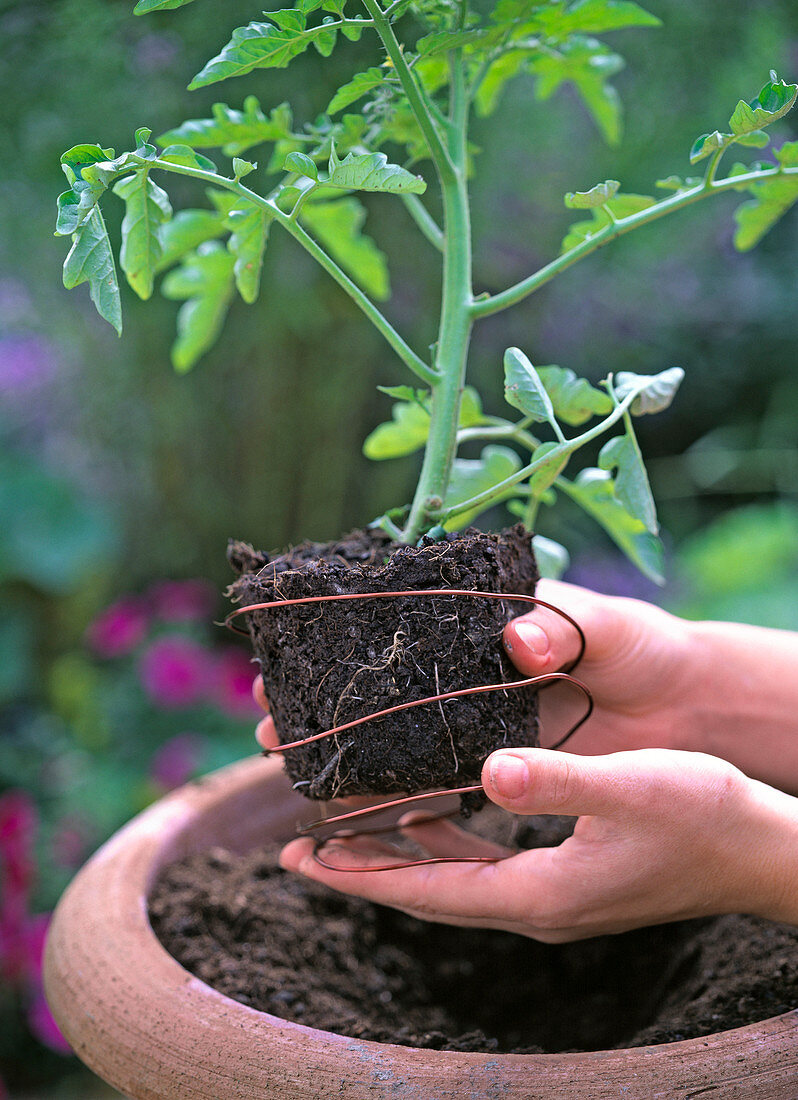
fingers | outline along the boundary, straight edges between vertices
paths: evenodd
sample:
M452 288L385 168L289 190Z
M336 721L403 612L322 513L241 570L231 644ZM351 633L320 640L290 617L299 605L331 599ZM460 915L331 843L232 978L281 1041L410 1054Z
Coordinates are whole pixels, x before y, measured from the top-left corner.
M573 663L580 656L581 640L576 628L560 615L544 606L537 606L530 612L511 621L504 630L504 644L513 662L519 670L527 675L536 675L558 670ZM586 637L586 659L601 659L615 641L614 621L617 617L612 608L612 598L599 595L577 586L555 581L541 581L536 592L541 598L565 611L579 623Z
M489 799L513 813L530 815L534 814L581 815L617 817L626 814L637 789L644 785L644 775L634 759L637 753L617 753L605 756L587 757L543 749L518 749L513 751L501 750L490 755L483 766L482 781Z
M265 692L262 676L258 675L254 681L252 687L253 698L260 707L267 712L265 717L256 725L255 736L257 743L265 750L273 749L279 745L279 740L272 717L269 713L269 704Z
M253 682L252 688L252 692L254 700L262 709L268 713L269 709L269 703L265 691L262 675L258 675Z

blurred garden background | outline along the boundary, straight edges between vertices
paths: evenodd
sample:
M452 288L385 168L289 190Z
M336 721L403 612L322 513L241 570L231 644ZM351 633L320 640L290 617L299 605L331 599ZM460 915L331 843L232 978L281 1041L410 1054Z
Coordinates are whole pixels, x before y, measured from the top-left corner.
M260 16L252 0L201 0L184 10L133 18L133 0L0 0L0 681L0 1097L89 1097L92 1085L65 1049L40 996L39 956L48 913L80 863L115 829L152 799L186 779L253 751L250 656L216 622L223 616L228 537L273 549L304 538L328 539L409 498L415 460L370 464L361 454L362 439L389 411L376 386L405 382L401 368L343 293L283 234L272 232L259 303L234 303L221 343L187 376L176 375L169 362L177 305L158 297L145 304L124 288L125 333L121 341L93 310L86 287L67 293L60 282L66 242L53 237L56 195L65 188L58 156L77 142L127 148L134 128L147 125L158 135L186 118L205 118L218 97L235 106L252 90L267 109L290 97L297 119L314 118L341 81L375 61L368 40L340 47L328 62L309 52L287 71L254 72L242 85L187 93L184 86L236 27ZM513 310L476 329L473 375L491 413L501 411L502 351L517 344L535 364L559 363L596 381L614 369L649 373L681 365L687 377L671 410L639 422L667 547L669 583L659 590L634 572L591 523L565 509L541 516L541 532L570 547L572 579L614 593L642 595L683 614L798 628L798 343L796 339L798 211L791 212L752 253L733 250L735 194L703 204L612 244ZM557 254L570 215L561 196L612 176L628 191L648 193L658 177L689 173L688 150L699 132L723 128L739 97L753 98L774 68L786 80L798 80L798 7L793 0L648 0L664 27L608 35L628 64L614 80L626 108L624 142L608 148L576 97L566 89L540 110L530 82L511 83L501 110L476 131L475 236L479 289L499 290ZM431 342L428 303L435 298L439 256L423 242L408 250L406 212L390 197L372 196L385 218L366 226L390 258L393 295L386 309L417 348ZM797 112L776 126L776 141L798 138ZM187 182L172 197L201 204L201 193Z

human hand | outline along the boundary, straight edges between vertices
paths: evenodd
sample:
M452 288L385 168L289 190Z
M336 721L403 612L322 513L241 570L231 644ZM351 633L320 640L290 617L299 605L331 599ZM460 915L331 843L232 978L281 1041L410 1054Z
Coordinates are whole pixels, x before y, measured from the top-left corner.
M571 615L585 632L585 654L573 674L590 688L595 708L588 722L564 744L565 751L591 755L645 747L698 748L692 705L698 673L698 663L689 623L651 604L632 599L604 596L571 584L542 579L536 594ZM511 621L504 630L504 644L516 668L529 677L569 667L579 654L579 636L566 620L541 605ZM568 685L553 685L540 692L541 744L552 745L576 722L584 708L584 700Z
M699 753L654 749L586 757L540 749L513 749L493 753L483 768L483 782L489 798L512 813L580 815L573 835L558 847L524 851L493 863L455 863L373 872L368 866L385 863L388 849L366 836L325 845L325 859L347 870L328 870L314 859L311 839L293 840L282 852L281 865L347 893L355 894L434 922L508 930L554 944L678 919L740 911L798 924L798 800L748 777L721 759ZM404 829L432 855L504 855L504 851L444 821L424 822L424 815L405 816Z

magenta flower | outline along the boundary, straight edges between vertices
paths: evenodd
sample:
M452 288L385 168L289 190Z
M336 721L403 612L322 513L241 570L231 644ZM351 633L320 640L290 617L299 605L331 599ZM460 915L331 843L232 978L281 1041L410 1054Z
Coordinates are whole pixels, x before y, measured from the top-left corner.
M12 789L0 796L0 939L9 935L8 926L20 922L27 911L34 873L32 849L37 822L36 810L32 799L24 791Z
M153 757L149 769L150 778L164 791L169 791L183 785L197 772L202 752L202 741L196 734L184 733L172 737L160 747Z
M203 698L211 667L210 656L204 648L190 639L179 637L167 637L155 640L143 655L140 666L140 674L144 689L155 704L167 709L185 708L200 702Z
M148 595L154 615L161 620L169 622L206 621L212 617L216 604L216 591L211 583L202 579L178 580L165 580L151 587Z
M226 713L237 718L256 718L260 712L252 696L252 684L258 670L244 651L234 648L227 648L221 652L217 658L214 677L214 701Z
M87 633L87 641L96 654L104 658L111 658L121 656L134 650L145 637L148 626L148 618L144 602L134 597L126 597L119 600L106 609L89 627Z

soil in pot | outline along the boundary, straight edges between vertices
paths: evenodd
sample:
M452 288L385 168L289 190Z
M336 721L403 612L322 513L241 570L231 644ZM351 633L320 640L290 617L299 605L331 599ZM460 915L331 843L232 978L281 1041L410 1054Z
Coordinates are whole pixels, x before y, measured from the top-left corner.
M356 1038L438 1049L529 1053L603 1049L658 1043L705 1035L769 1018L798 1005L798 929L742 916L683 922L565 945L543 945L513 934L429 924L282 872L276 864L277 848L240 856L218 848L166 869L151 896L150 915L156 934L184 967L231 998L276 1016Z
M251 612L246 616L281 744L287 744L398 704L470 687L519 678L502 651L501 634L507 620L529 609L529 604L473 597L413 595L424 590L448 588L532 595L537 578L530 537L520 524L496 536L472 530L436 541L425 538L419 546L396 546L380 531L357 532L333 544L304 544L281 555L269 556L241 543L232 543L227 556L239 576L230 593L242 607L263 602L353 593L410 591L406 596L294 606ZM516 690L469 696L396 713L286 753L286 767L298 790L312 799L324 799L359 794L392 794L478 783L482 764L494 748L537 744L537 700L533 691Z

